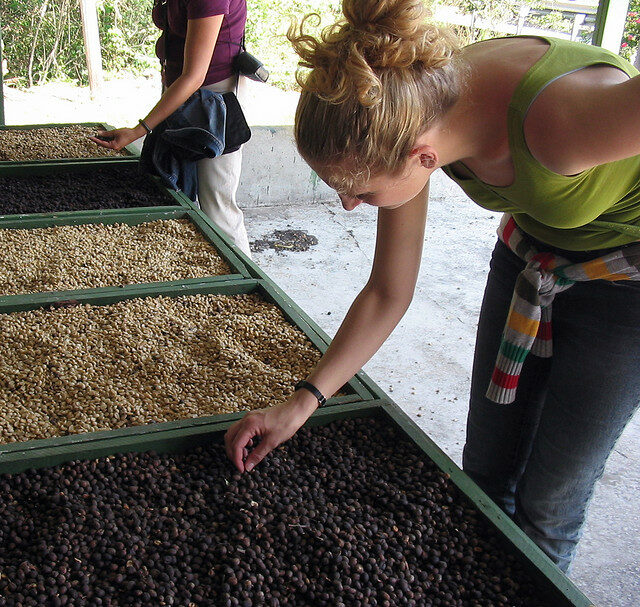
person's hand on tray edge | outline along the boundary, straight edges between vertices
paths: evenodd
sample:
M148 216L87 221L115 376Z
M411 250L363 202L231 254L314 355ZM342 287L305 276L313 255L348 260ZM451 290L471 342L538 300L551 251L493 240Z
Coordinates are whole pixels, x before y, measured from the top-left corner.
M298 429L302 426L318 406L318 400L310 393L305 390L298 390L286 402L267 408L248 412L242 419L234 423L227 431L225 435L225 446L227 455L232 462L240 472L249 472L269 453L278 446L293 436ZM252 449L254 440L257 436L261 439L258 445Z

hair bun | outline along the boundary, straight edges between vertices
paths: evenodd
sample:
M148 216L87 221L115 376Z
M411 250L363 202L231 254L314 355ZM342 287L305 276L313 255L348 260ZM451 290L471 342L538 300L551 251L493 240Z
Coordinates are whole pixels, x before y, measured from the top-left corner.
M410 38L421 22L425 21L431 14L421 0L343 0L342 4L345 21L355 29L372 32L384 30L396 36Z
M300 66L313 70L308 74L297 73L297 79L302 89L314 93L331 102L338 103L354 95L362 105L369 107L381 101L382 79L385 71L409 68L413 66L423 69L437 68L449 61L457 45L453 42L453 38L428 21L430 14L422 0L342 0L344 18L323 30L319 40L303 32L305 24L310 17L320 19L318 15L306 15L298 27L292 25L287 36L301 59Z

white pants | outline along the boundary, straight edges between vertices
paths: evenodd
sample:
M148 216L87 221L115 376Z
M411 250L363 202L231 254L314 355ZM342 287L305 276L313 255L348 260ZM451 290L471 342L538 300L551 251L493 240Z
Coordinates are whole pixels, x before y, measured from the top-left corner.
M236 201L236 194L240 179L242 160L242 149L210 159L206 158L197 162L198 180L198 201L201 209L231 240L234 244L251 258L249 243L244 221L243 214ZM231 78L203 87L214 92L222 93L231 91L236 92L236 75ZM246 79L240 76L236 93L241 106L246 102Z

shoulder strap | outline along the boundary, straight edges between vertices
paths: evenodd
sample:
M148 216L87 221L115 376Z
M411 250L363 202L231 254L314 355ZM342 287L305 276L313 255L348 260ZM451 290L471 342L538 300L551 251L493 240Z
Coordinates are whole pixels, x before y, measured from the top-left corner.
M611 230L616 231L623 234L636 237L640 240L640 225L628 224L624 224L616 222L612 222L599 220L594 220L587 225L592 225L598 227L605 228Z

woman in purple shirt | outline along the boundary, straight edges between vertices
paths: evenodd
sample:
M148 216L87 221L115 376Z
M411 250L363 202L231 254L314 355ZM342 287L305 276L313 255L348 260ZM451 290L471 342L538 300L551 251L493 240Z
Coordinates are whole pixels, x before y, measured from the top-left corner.
M240 52L246 19L246 0L168 0L163 5L162 0L156 0L153 12L154 23L164 32L156 45L156 52L163 65L163 94L158 103L137 126L98 133L99 137L108 134L111 140L92 139L99 145L114 149L120 149L146 134L170 115L201 87L217 92L235 91L242 106L246 79L237 75L232 68L233 59ZM232 240L246 254L251 255L242 212L236 204L236 192L240 178L242 150L198 162L198 200L202 209Z

